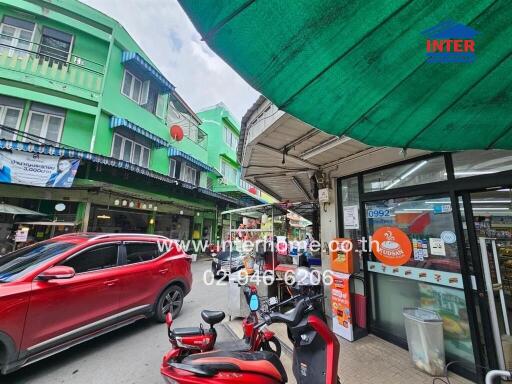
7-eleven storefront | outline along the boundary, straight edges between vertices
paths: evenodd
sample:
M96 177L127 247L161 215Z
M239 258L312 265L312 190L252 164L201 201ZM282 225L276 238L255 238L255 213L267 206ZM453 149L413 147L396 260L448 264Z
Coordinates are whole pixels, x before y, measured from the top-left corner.
M282 200L307 201L323 196L319 206L320 241L324 245L338 237L351 238L355 245L353 273L350 280L350 291L355 338L371 333L402 347L407 348L403 311L406 306L432 309L442 315L447 362L458 361L449 368L475 380L482 377L480 366L512 368L512 340L510 336L512 312L512 151L464 151L456 153L429 153L425 151L409 150L405 153L397 148L372 147L346 137L331 136L308 125L281 111L264 98L260 98L247 113L242 122L240 159L245 178ZM367 243L364 248L358 240L367 239L382 227L396 227L408 237L411 248L410 258L402 265L391 267L384 265L370 250ZM322 265L325 271L331 268L331 256L324 246L322 253ZM270 148L288 148L285 154ZM330 294L325 306L331 309ZM320 188L328 193L315 195Z

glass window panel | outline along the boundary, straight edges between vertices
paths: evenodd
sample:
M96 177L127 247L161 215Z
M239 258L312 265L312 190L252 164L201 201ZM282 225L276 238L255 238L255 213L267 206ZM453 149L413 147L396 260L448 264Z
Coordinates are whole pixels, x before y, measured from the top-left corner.
M139 165L141 162L141 157L142 159L141 153L142 147L138 144L134 144L134 146L133 157L132 162Z
M452 154L455 178L461 178L496 173L511 170L512 168L512 151L508 150L473 150L469 151L465 151Z
M31 115L29 123L28 132L33 135L37 136L41 136L41 135L43 128L44 120L45 116L42 114L32 112ZM37 138L32 138L35 139Z
M133 79L133 77L129 72L125 71L124 82L123 81L122 93L127 96L130 97L131 84Z
M175 177L176 165L176 161L172 159L170 160L169 169L169 176L171 177Z
M0 123L7 127L14 129L17 129L19 120L21 114L20 110L2 106L0 106ZM0 130L0 138L12 140L16 133L6 130Z
M67 61L71 46L72 36L66 33L60 31L45 27L43 30L39 51L42 55L47 56L63 61Z
M134 77L133 80L133 89L132 93L131 98L139 104L142 85L141 81Z
M62 265L69 266L75 269L76 274L77 273L89 272L109 268L117 265L117 245L107 245L105 246L101 246L84 252L63 263Z
M372 318L372 328L376 329L401 339L406 343L406 338L403 311L403 307L418 307L436 311L443 319L444 336L446 357L448 361L463 361L471 364L474 360L465 296L463 290L396 277L378 273L371 273L370 280L373 293L374 291ZM390 297L395 298L390 301Z
M123 140L122 139L119 135L114 135L113 148L112 153L112 157L117 158L115 159L120 159L122 143Z
M124 142L124 146L123 151L122 160L126 161L131 162L131 158L132 142L128 140L125 139Z
M49 116L48 123L48 125L46 135L46 139L58 142L63 119L61 117L51 116Z
M447 180L447 176L445 167L444 156L424 160L383 169L379 171L368 173L363 176L365 192L371 192L405 187L415 185Z
M448 196L441 197L418 197L382 200L365 204L365 214L369 236L383 226L397 227L406 233L412 244L413 251L408 263L398 267L390 267L380 263L372 253L369 262L370 281L374 294L372 298L372 326L405 341L405 330L402 313L403 307L417 307L434 310L443 318L445 349L448 360L462 360L470 363L474 360L464 291L461 287L462 279L460 272L459 252L456 240L451 202ZM389 296L394 298L390 303Z
M131 264L148 261L158 257L160 254L157 243L129 243L125 245L126 249L127 264Z
M447 196L434 198L426 197L418 197L382 200L365 204L365 214L368 231L370 235L383 226L397 227L406 233L412 242L414 248L422 248L426 250L412 255L410 261L404 265L412 267L460 273L460 264L457 243L444 243L444 255L432 251L429 239L434 238L440 238L441 233L445 231L455 232L450 198Z
M149 149L144 147L143 148L142 157L142 161L141 166L148 168L149 166Z
M359 222L359 186L357 177L352 177L347 179L343 179L341 182L341 192L343 213L343 218L345 221L345 211L347 211L347 215L352 215L355 211L357 216L357 222ZM355 250L361 250L362 245L360 241L359 241L362 237L361 224L354 225L352 219L352 223L344 223L343 237L351 239L353 246ZM354 265L356 271L358 271L357 267L362 268L362 263L363 261L361 252L357 252L353 254L358 256L358 262Z
M1 33L0 38L0 43L2 44L0 47L0 52L8 52L10 48L8 47L13 46L13 37L15 33L15 28L4 24L0 30Z
M4 24L2 27L1 31L3 36L1 37L4 38L8 38L14 36L16 29L17 28L7 25Z
M22 30L20 30L20 32L17 47L21 48L25 50L28 50L30 46L32 35L32 31Z

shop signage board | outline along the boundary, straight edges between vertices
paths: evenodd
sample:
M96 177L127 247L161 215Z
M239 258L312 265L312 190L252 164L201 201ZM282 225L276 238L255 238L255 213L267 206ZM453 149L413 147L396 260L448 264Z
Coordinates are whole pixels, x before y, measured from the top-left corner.
M15 234L15 241L16 243L21 242L26 242L28 238L29 229L27 228L22 228L24 229L17 230Z
M0 151L0 183L18 184L42 187L54 187L69 188L71 187L79 165L79 159L67 159L60 157L17 151L13 150L12 152L4 151Z
M333 282L331 288L331 299L333 326L333 332L350 341L354 340L353 330L352 315L350 296L350 275L336 272L332 272Z
M373 272L380 273L388 275L395 276L418 281L451 287L454 288L463 289L462 275L459 273L448 272L429 269L404 266L391 267L379 262L368 261L368 271Z
M359 221L359 209L358 205L352 205L348 206L344 206L343 209L343 225L345 229L359 229L360 226Z
M376 258L384 264L390 266L399 266L405 264L410 260L412 252L412 247L410 239L403 231L396 227L384 226L375 231L372 237L372 251Z

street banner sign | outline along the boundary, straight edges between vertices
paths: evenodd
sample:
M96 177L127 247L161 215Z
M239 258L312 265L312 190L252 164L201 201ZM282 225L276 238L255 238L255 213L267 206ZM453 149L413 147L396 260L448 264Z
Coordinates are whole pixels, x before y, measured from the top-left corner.
M40 154L17 151L13 150L12 152L6 151L0 151L0 183L19 184L43 187L57 187L70 188L72 184L79 165L79 159L68 159L60 157Z

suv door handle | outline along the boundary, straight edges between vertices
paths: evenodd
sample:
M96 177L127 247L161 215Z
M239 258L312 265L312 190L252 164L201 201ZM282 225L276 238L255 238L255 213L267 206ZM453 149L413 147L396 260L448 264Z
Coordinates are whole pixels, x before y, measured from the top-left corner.
M158 272L163 275L164 275L168 272L168 268L163 268L165 269L160 269Z
M112 287L110 286L115 286L119 280L117 279L113 280L110 280L105 282L104 284L107 286Z

